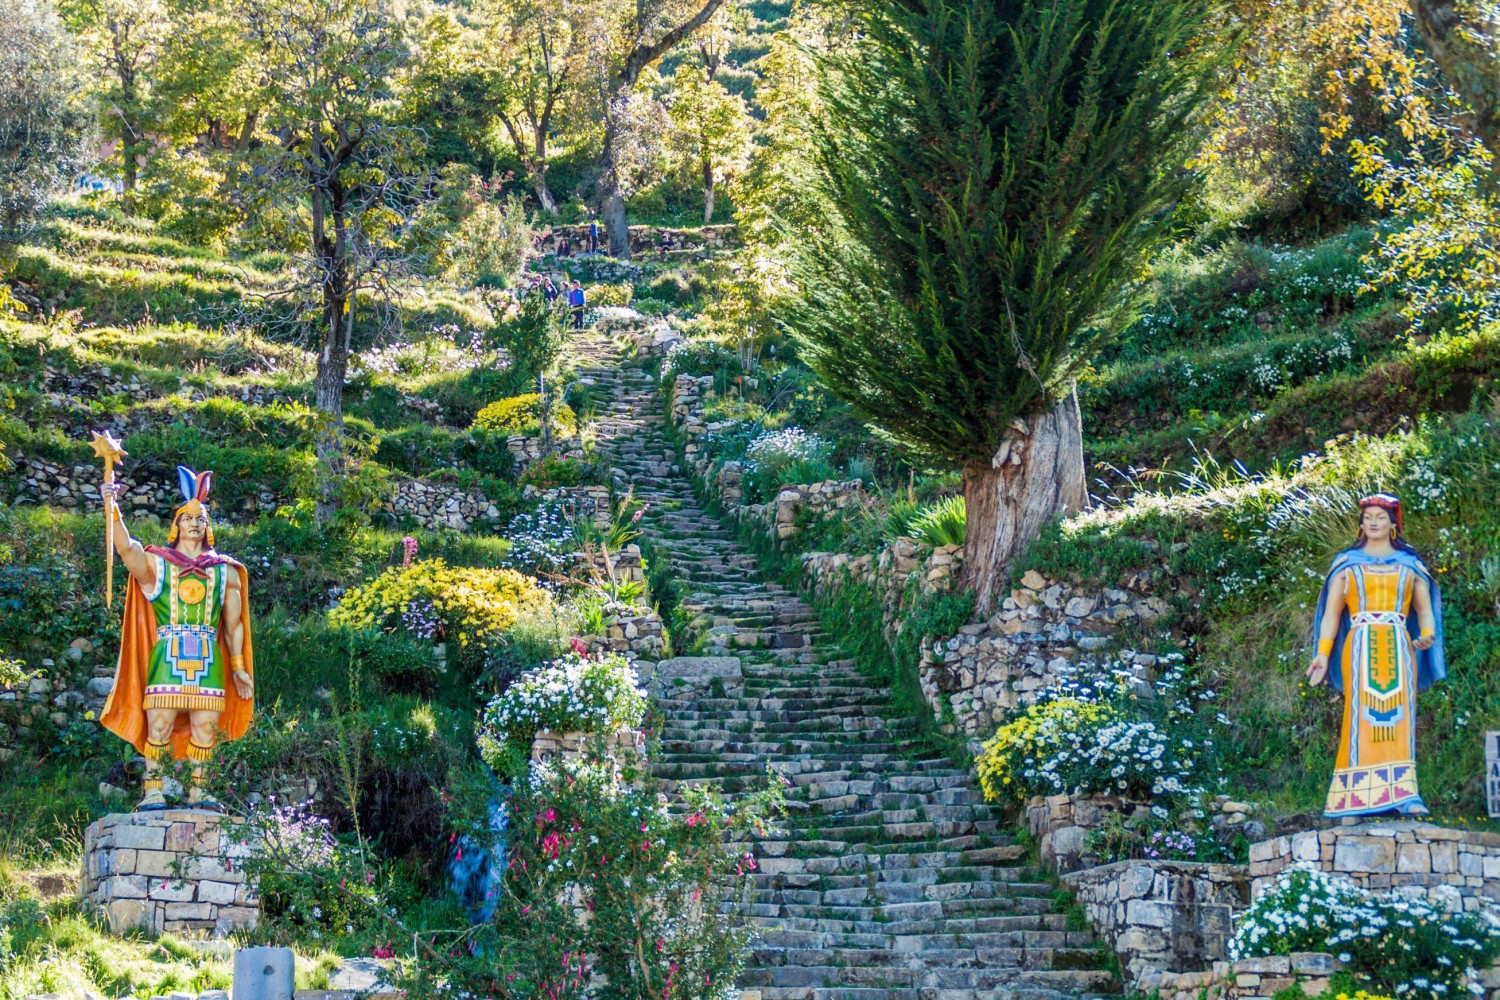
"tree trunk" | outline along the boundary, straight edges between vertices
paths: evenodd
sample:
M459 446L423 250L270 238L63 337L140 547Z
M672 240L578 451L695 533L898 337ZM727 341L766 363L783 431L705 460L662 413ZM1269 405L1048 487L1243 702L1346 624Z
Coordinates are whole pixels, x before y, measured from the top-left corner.
M122 188L121 207L124 214L132 217L135 213L135 192L137 185L138 167L134 143L122 140Z
M320 415L315 441L317 495L315 499L315 520L325 524L337 510L339 489L345 470L345 460L342 436L342 402L354 316L353 294L350 288L345 243L342 189L334 183L328 193L315 191L312 198L313 248L322 277L323 321L324 341L318 356L314 404Z
M543 210L549 214L556 215L558 210L556 201L546 182L544 172L536 174L534 185L534 191Z
M706 156L702 161L703 187L705 199L705 205L703 221L705 225L710 225L715 205L715 184L714 175L711 163Z
M603 207L603 217L611 255L626 262L630 259L631 253L625 201L618 189L608 190Z
M342 400L348 357L341 338L335 329L330 331L323 350L319 353L315 386L315 406L320 415L315 441L315 451L317 462L317 496L315 502L315 518L320 523L326 523L338 508L338 486L345 472L344 452L342 438ZM350 303L351 320L353 310Z
M1083 509L1087 503L1082 445L1081 417L1075 389L1046 412L1026 420L1014 419L992 461L965 466L962 476L967 515L966 536L961 584L976 593L978 615L987 617L1003 597L1009 565L1056 515Z

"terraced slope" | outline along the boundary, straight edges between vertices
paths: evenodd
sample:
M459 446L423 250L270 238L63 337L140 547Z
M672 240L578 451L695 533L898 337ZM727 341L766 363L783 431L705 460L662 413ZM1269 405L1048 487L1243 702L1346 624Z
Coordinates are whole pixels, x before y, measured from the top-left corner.
M709 694L662 698L662 751L654 769L669 788L715 782L731 795L770 768L789 779L790 818L785 828L755 846L759 867L749 898L733 903L757 929L752 964L740 983L768 1000L994 1000L1024 997L1046 998L1113 991L1118 984L1100 969L1092 933L1067 930L1048 883L1029 879L1021 867L1027 852L1004 834L969 775L913 737L909 721L895 716L885 694L862 677L796 594L760 578L754 560L698 502L662 431L665 420L653 376L622 365L612 345L592 335L576 346L590 361L581 373L600 402L600 449L650 508L642 524L675 569L689 610L708 622L706 654L739 659L739 672Z

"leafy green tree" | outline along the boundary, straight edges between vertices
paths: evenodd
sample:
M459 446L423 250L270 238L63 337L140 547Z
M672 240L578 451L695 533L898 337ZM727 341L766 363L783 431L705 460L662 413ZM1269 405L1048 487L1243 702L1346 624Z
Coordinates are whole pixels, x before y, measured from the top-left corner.
M598 4L576 0L490 0L489 16L499 58L491 68L490 83L494 111L526 172L542 210L555 215L558 205L546 181L550 141L557 128L559 113L577 105L575 93L585 78L590 39L599 37Z
M824 120L814 136L817 176L806 197L828 221L790 235L792 276L800 291L787 319L825 385L873 422L912 447L961 465L967 512L964 579L984 613L1005 590L1004 568L1052 516L1086 505L1080 417L1072 380L1124 318L1117 297L1164 235L1171 204L1194 180L1183 166L1196 147L1223 44L1214 31L1214 0L1167 0L1149 5L1086 0L867 0L856 7L862 39L825 61Z
M21 240L51 195L82 168L88 154L86 141L93 124L91 110L77 99L76 50L48 0L0 0L0 258L4 258L3 248Z
M630 256L626 198L632 186L630 176L639 157L632 135L639 135L639 95L635 92L644 74L669 52L692 37L725 4L726 0L606 0L600 30L590 42L593 52L592 66L603 129L603 140L598 169L598 194L611 253L624 260Z
M681 151L686 162L695 165L700 176L705 203L704 224L712 222L717 186L720 182L740 174L745 168L751 146L753 121L743 99L729 92L710 76L706 67L689 61L677 68L669 114L674 127L674 143Z
M117 143L119 177L122 183L121 207L128 214L135 213L135 193L141 162L153 152L155 135L159 132L161 107L156 94L156 71L164 47L172 31L168 10L162 0L68 0L62 11L71 27L79 34L93 75L93 86L105 106L102 122L106 136Z
M398 78L412 63L403 20L388 0L247 0L235 9L246 38L261 51L271 72L264 128L280 140L257 149L242 189L252 225L264 240L292 252L298 280L280 292L301 308L291 311L300 332L311 332L317 355L314 403L321 416L315 446L318 463L317 518L327 520L336 510L345 475L342 398L361 289L380 294L415 268L406 237L429 194L430 178L420 165L421 138L392 121L399 110L395 89Z

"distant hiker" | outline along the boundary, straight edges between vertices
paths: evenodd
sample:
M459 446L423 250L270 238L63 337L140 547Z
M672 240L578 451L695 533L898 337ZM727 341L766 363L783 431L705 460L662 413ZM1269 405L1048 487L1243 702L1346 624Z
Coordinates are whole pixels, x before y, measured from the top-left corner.
M590 253L597 253L598 247L598 224L597 219L591 212L588 231L588 244Z
M548 276L543 282L543 294L545 299L549 304L554 302L558 299L560 292Z
M575 281L569 294L569 302L572 308L574 323L574 329L583 329L584 312L586 305L586 294L580 283Z
M572 251L570 242L566 235L561 235L558 242L557 256L561 258L572 256Z

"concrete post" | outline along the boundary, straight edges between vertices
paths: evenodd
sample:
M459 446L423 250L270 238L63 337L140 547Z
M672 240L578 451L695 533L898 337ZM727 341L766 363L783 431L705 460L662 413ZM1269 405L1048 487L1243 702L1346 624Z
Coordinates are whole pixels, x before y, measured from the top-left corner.
M293 1000L295 985L295 954L290 948L257 947L240 949L235 952L232 1000Z

